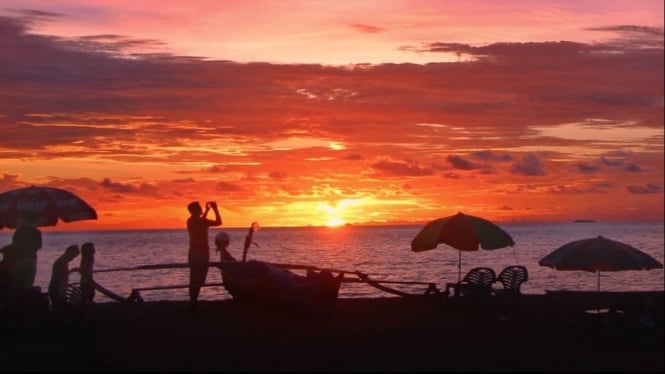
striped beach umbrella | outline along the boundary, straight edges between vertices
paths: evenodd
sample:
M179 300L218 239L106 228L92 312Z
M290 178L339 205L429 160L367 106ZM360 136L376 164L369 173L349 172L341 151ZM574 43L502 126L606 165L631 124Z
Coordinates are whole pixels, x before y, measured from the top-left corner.
M0 193L0 227L16 228L18 220L22 213L30 213L35 216L35 226L55 226L59 220L66 222L93 219L97 219L97 213L88 203L72 192L58 188L52 187L32 186L11 190Z

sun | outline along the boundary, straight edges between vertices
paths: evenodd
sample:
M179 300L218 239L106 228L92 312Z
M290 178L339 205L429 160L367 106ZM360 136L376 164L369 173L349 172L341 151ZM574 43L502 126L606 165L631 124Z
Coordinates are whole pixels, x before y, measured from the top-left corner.
M326 226L327 225L329 227L337 227L345 225L346 223L347 222L342 219L338 218L330 218L327 222Z

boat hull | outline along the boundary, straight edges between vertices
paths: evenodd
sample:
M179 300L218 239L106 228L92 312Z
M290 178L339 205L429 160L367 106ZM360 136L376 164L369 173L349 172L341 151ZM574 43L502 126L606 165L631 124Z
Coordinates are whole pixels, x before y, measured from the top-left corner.
M330 313L334 307L344 274L340 273L335 278L330 271L320 271L308 270L306 275L300 275L278 266L260 261L252 260L244 262L235 262L224 267L221 271L224 287L234 299L240 302L257 303L266 305L283 307L317 315L325 315Z

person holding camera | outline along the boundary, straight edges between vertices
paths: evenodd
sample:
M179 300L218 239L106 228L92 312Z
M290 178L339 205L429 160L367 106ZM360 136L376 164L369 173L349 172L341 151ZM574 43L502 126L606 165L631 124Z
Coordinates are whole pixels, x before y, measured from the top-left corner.
M193 310L196 307L201 286L205 283L208 271L209 253L208 227L221 226L222 220L216 202L214 201L207 202L203 211L200 203L196 201L188 204L188 209L190 216L187 221L187 227L189 235L189 243L188 260L190 271L190 283L189 288L190 306ZM212 209L215 215L215 219L211 220L206 217L210 209Z

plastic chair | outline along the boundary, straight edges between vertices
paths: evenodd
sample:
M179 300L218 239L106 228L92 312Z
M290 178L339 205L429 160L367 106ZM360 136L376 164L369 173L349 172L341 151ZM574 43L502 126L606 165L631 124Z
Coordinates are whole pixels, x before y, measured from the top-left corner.
M470 270L461 281L453 283L447 283L444 294L446 295L450 295L450 289L453 288L455 297L465 296L474 297L480 297L489 296L492 290L491 286L496 280L496 275L493 269L485 267L477 267Z
M496 295L521 295L521 285L528 280L528 272L526 266L516 265L511 265L502 270L496 279L494 283L500 283L503 288L496 288L492 287L492 293Z

